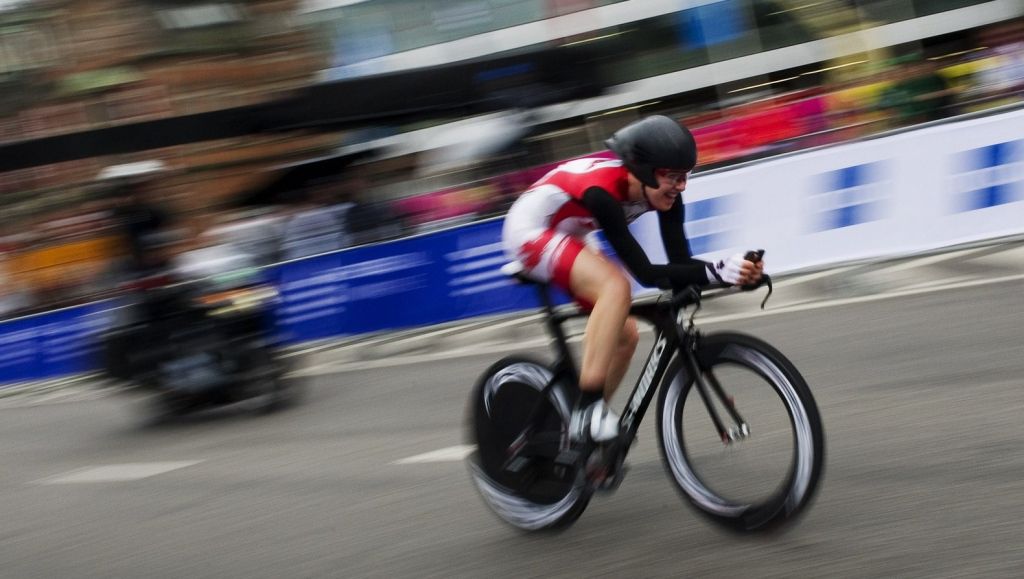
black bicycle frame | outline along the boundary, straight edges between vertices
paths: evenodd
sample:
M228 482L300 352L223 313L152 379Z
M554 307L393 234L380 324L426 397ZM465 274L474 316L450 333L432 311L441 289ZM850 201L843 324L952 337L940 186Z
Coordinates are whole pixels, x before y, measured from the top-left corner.
M657 387L661 383L676 352L680 350L681 345L688 350L687 346L696 335L683 329L681 315L682 309L678 309L678 318L673 316L674 310L668 303L635 304L630 311L631 315L643 319L655 328L655 341L631 394L620 419L620 426L626 440L633 441L641 422L655 395Z
M643 319L655 328L655 342L622 415L620 425L628 440L632 440L657 390L656 386L661 382L676 351L683 345L692 350L689 346L696 337L697 333L684 329L682 324L681 307L674 307L671 301L635 304L630 308L630 315ZM540 284L538 290L546 316L546 324L548 331L554 339L558 358L554 364L552 380L544 389L544 393L562 378L569 384L578 385L578 372L562 325L568 320L588 316L588 311L556 312L548 285ZM692 371L695 367L695 359L690 356L686 366ZM690 304L699 301L699 294L695 289Z
M620 419L620 431L628 442L633 440L644 416L676 353L680 354L685 371L694 381L713 425L723 442L727 444L748 434L746 423L735 407L732 398L727 395L713 373L704 371L696 355L701 335L692 324L684 319L686 307L692 305L700 309L701 291L692 286L669 299L631 305L630 314L647 322L655 329L655 341ZM553 377L543 390L542 400L554 384L563 379L569 384L578 385L578 373L563 327L564 322L574 318L587 317L589 311L556 312L548 284L540 284L538 290L546 316L547 329L554 339L558 357L553 366ZM726 427L716 409L712 396L718 399L739 428L731 429ZM532 411L527 424L533 424L534 415ZM523 432L523 442L529 433Z

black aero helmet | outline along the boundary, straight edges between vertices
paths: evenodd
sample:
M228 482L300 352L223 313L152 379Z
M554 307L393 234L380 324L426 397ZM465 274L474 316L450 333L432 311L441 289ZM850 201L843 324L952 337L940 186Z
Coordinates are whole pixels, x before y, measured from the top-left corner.
M620 157L629 171L635 175L644 185L654 188L659 187L654 172L657 167L688 172L696 165L697 155L696 143L690 131L672 119L661 115L652 115L630 124L617 131L605 142L606 146Z

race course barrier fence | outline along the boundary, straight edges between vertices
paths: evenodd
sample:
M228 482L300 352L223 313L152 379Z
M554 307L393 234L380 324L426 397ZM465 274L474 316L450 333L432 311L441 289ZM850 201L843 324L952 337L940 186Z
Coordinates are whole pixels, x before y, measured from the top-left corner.
M747 249L765 248L767 270L777 274L853 261L912 254L962 243L1024 234L1024 110L944 123L883 137L802 152L694 176L686 192L686 228L695 256L716 258ZM501 218L276 265L267 272L282 294L275 318L283 340L291 344L343 336L429 325L486 315L514 312L538 307L534 292L505 278L498 269L505 261L500 244ZM110 325L111 302L102 302L0 323L0 385L58 377L96 369L98 336ZM665 260L655 218L649 213L631 226L654 262Z

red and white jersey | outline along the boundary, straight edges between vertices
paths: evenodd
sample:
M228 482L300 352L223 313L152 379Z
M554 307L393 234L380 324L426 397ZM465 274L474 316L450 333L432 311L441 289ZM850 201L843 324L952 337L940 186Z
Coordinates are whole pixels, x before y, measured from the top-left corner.
M555 168L535 183L517 199L506 216L503 231L503 237L506 250L513 257L522 244L548 230L582 239L599 227L595 219L581 202L583 193L591 187L597 186L607 191L621 203L627 222L631 222L650 209L646 202L628 202L628 172L619 159L595 158L583 158L570 161Z

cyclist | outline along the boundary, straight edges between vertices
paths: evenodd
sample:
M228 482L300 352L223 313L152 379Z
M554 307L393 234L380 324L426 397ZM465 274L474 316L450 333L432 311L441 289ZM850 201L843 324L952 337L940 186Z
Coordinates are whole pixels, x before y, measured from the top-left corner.
M763 264L745 260L740 253L714 264L694 259L683 230L683 205L681 197L697 158L697 146L690 131L669 117L656 115L637 120L616 132L605 143L619 159L587 158L572 160L551 171L527 189L510 208L503 227L503 244L507 255L521 264L526 275L539 281L551 282L569 293L582 307L592 309L585 330L579 381L581 397L569 428L575 441L609 442L618 436L618 417L607 405L626 372L639 338L636 320L627 315L631 306L631 284L625 272L593 243L591 233L601 229L613 250L640 284L668 289L719 282L740 286L760 281ZM658 212L659 226L669 263L653 265L627 227L629 223L651 209Z

